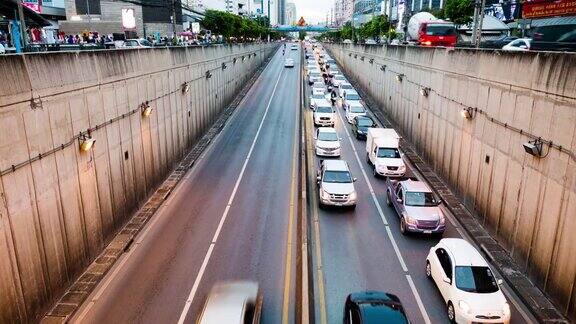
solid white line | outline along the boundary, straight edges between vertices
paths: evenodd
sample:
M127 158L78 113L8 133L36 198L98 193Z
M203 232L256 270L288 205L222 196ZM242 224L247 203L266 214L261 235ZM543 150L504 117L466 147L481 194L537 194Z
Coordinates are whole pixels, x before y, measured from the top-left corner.
M227 206L222 216L217 229L212 240L211 244L203 261L202 266L196 277L195 281L179 318L178 324L183 324L185 319L194 299L198 287L203 277L206 266L211 257L212 251L218 239L221 229L228 214L229 209L234 199L239 186L244 174L257 141L270 107L273 98L282 75L282 70L281 70L272 92L264 113L248 153L236 182L234 188L228 201Z
M378 201L372 186L365 170L358 154L356 150L352 139L349 133L345 123L341 115L340 108L336 107L337 114L341 122L342 126L351 145L355 156L357 161L361 168L362 173L370 190L370 193L375 204L381 219L384 222L387 234L393 246L396 255L401 265L404 272L408 272L407 267L391 231L385 216L379 202ZM415 286L411 281L411 277L407 277L412 292L419 306L420 311L425 321L425 323L430 324L431 322L426 310L422 304L420 296Z

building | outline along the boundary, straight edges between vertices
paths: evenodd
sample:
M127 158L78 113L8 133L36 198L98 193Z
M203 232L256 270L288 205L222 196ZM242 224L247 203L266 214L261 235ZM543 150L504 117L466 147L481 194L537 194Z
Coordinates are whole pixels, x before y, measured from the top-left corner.
M298 19L296 8L295 4L291 2L287 2L286 5L285 24L290 25L294 25L297 23Z
M334 15L333 23L337 27L343 26L346 22L351 21L353 13L353 0L336 0L335 2L333 15Z
M59 26L58 23L59 20L64 20L66 16L65 11L65 5L64 0L22 0L23 5L31 9L40 15L51 23L53 28L58 29Z
M285 15L280 13L280 2L284 3L285 0L247 0L249 5L248 10L251 16L265 16L269 17L270 25L279 25L281 20L280 19Z

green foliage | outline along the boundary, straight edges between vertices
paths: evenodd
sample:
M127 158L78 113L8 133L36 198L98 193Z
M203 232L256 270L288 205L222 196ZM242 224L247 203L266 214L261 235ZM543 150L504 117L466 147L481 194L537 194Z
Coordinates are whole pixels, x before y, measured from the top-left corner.
M399 38L400 34L393 28L390 28L386 34L387 38L390 40L394 39Z
M299 33L299 37L298 35L299 40L303 41L305 39L306 35L307 35L305 31L300 30Z
M469 23L473 20L472 16L474 12L474 2L471 0L446 0L444 10L445 17L453 22L457 25L465 25Z
M358 31L359 36L363 39L367 39L371 38L375 40L379 40L382 35L389 29L390 25L386 16L384 15L379 15L373 17L370 21L365 23L361 25Z
M201 25L206 29L211 31L213 35L223 35L225 39L229 41L233 38L240 39L265 37L269 34L272 38L276 37L280 37L278 33L272 33L268 30L269 22L267 17L260 17L253 19L244 18L240 16L221 11L213 10L206 10L204 19L201 21Z

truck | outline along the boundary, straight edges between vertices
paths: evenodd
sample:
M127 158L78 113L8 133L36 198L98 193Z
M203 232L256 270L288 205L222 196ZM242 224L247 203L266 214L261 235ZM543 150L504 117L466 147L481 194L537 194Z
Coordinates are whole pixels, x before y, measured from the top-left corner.
M391 128L369 128L367 132L366 151L366 160L373 168L373 175L376 177L401 177L405 175L406 171L406 167L402 155L399 150L399 142L401 138L395 130Z
M407 31L410 40L422 46L436 46L455 47L458 38L456 28L453 23L437 19L435 16L427 12L421 12L412 16L408 22Z
M411 233L436 234L441 235L445 229L445 217L439 206L440 200L426 183L413 178L389 179L386 180L386 201L388 206L394 208L400 220L400 232L404 235Z

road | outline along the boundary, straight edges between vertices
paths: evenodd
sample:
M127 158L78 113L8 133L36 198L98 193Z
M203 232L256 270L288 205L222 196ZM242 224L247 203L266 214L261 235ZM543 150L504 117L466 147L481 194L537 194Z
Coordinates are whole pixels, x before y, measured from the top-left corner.
M314 178L320 159L316 156L308 166L309 189L311 193L309 204L311 223L315 278L314 296L315 296L316 323L341 323L345 298L349 293L364 290L379 290L396 294L405 306L409 319L414 323L441 323L448 322L442 297L433 283L425 277L425 260L430 248L441 238L422 235L403 236L400 232L399 221L394 209L386 205L384 180L373 177L371 168L365 160L365 141L361 141L351 136L350 127L345 118L344 110L337 104L336 129L341 139L342 151L340 159L346 160L354 177L358 179L355 185L358 197L356 210L327 208L322 209L318 208L318 196ZM512 314L512 323L536 322L519 303L516 296L506 295L511 302ZM464 234L448 211L444 209L449 221L443 237L462 237ZM312 133L312 110L305 108L306 112L308 155L314 157ZM306 84L304 92L309 96L311 90ZM408 165L410 173L417 175L415 169ZM306 108L309 101L306 96Z
M84 323L193 323L202 309L208 292L215 283L223 280L246 279L258 281L264 297L262 320L266 323L294 323L296 258L294 244L296 236L297 168L299 133L299 68L287 69L283 67L284 56L278 51L231 117L226 126L189 172L135 241L130 250L120 259L74 316L71 322ZM296 66L300 65L298 51L287 51L295 60Z

